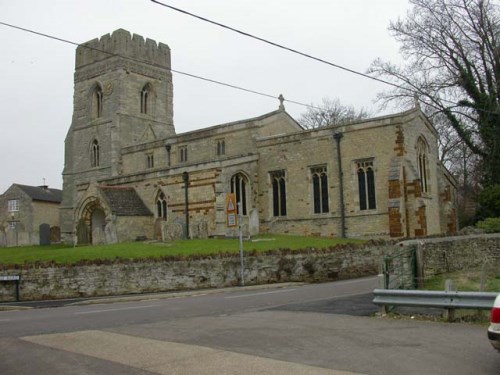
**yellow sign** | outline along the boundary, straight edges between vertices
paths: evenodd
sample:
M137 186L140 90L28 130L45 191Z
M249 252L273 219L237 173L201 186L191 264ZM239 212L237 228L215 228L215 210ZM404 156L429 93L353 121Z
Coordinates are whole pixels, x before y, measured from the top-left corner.
M227 222L227 226L229 227L233 227L237 226L237 213L236 198L234 193L230 193L226 195L226 200Z

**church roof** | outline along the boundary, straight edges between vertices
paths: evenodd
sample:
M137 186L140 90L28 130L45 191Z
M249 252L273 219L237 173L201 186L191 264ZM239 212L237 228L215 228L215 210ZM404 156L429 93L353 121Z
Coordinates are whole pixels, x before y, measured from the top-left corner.
M62 202L62 190L58 189L48 188L48 186L29 186L27 185L13 184L29 196L32 200L36 201L40 201L58 203Z
M151 216L153 215L136 192L134 188L130 187L114 186L101 186L100 188L113 214L119 216Z

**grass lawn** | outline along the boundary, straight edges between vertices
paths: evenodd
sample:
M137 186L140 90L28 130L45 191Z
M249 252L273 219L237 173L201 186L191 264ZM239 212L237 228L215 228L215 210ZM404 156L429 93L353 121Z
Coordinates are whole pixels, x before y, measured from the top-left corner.
M467 270L439 275L425 281L425 290L445 290L445 281L449 279L453 280L458 291L480 291L481 281L481 269L476 270ZM484 278L484 292L500 292L500 270L491 270L487 272Z
M166 256L193 255L205 255L221 253L239 253L239 239L197 239L195 240L182 240L165 243L157 242L133 242L110 245L69 247L62 245L19 247L9 248L0 248L0 264L8 265L51 261L63 264L74 264L83 260L93 260L100 259L104 260L117 259L152 258ZM243 241L244 252L255 251L259 252L277 249L290 249L295 250L309 248L325 248L348 243L355 244L364 243L362 240L277 235L262 235L254 238L250 241Z

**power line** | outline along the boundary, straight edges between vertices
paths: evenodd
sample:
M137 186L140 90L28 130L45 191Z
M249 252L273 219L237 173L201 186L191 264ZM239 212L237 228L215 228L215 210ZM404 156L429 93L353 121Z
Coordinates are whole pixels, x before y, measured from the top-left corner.
M232 27L209 19L192 13L187 11L161 2L156 0L149 0L154 3L184 14L215 25L220 27L257 40L281 49L303 56L348 72L357 75L389 85L399 88L403 88L396 84L379 78L368 75L326 60L311 55L297 50L271 41L254 35Z
M196 18L200 20L220 27L273 46L305 57L331 66L348 72L372 80L406 91L413 93L413 90L385 80L363 73L357 71L334 63L311 55L266 39L218 22L173 6L156 0L149 0L154 3L186 15ZM499 114L497 112L476 108L476 110L484 113L495 114ZM459 104L445 99L441 99L442 102L444 102L455 105Z
M110 56L119 56L125 59L137 62L144 63L144 61L130 57L112 53L104 50L83 44L78 43L58 37L33 30L14 25L0 21L0 25L2 25L39 36L55 40L61 42L85 48L97 51ZM279 97L274 95L250 89L240 86L208 78L194 74L172 69L173 68L166 68L174 73L216 84L238 90L274 99L279 99ZM321 110L321 108L317 107L297 101L287 99L283 99L287 102L309 108Z

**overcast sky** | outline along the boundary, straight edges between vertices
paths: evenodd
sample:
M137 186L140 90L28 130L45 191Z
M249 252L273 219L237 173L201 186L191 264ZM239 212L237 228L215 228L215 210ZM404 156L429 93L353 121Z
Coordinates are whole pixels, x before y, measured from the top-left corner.
M121 28L169 45L172 53L172 68L178 70L277 96L282 93L286 99L307 103L320 103L323 97L338 98L343 104L366 108L377 115L378 105L373 102L377 93L386 89L384 85L273 47L179 13L146 0L15 0L0 0L0 21L78 43L82 43ZM62 172L64 160L64 140L71 121L73 106L73 82L75 46L0 25L0 83L1 168L0 195L13 183L41 185L44 178L49 187L62 188ZM400 61L397 44L387 30L390 21L405 16L409 5L405 0L161 0L169 4L363 73L376 57L396 62ZM261 115L279 108L278 100L259 96L174 74L174 125L178 133ZM307 108L285 102L286 110L297 119Z

